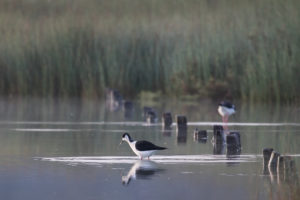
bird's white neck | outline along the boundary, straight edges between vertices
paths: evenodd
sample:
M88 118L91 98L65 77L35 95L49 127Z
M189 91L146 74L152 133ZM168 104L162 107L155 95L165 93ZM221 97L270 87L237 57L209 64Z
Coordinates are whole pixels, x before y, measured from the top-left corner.
M128 139L124 140L128 143L132 150L135 150L135 145L136 141L132 140L134 141L129 141Z
M135 140L129 141L128 139L124 140L130 145L136 142Z

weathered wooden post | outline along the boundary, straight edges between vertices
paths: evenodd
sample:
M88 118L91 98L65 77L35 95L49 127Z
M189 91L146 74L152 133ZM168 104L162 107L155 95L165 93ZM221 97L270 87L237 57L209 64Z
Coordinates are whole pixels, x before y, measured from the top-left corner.
M121 95L117 90L111 89L106 89L106 104L109 108L111 111L115 111L119 109L121 107L122 103L122 99L123 99Z
M124 99L123 104L124 117L127 119L131 118L133 113L133 103L131 101L125 100Z
M280 156L278 157L277 166L277 180L279 184L283 181L288 182L291 184L296 184L299 182L296 168L295 164L295 160L290 156Z
M240 133L238 132L230 132L226 137L226 142L228 147L233 148L240 148L241 146L240 137Z
M216 155L221 155L225 154L226 148L225 149L226 145L223 143L213 143L213 154Z
M119 92L119 91L112 89L106 89L106 101L110 102L117 103L120 105L122 104L122 99L123 99L120 93Z
M241 153L241 149L240 134L239 132L230 132L227 136L226 134L227 151L227 155L237 155Z
M187 130L187 120L186 116L178 115L176 115L177 129L178 130Z
M225 138L225 134L223 130L223 127L219 125L214 125L213 128L213 136L212 140L213 146L213 154L218 155L224 154L226 149L225 146L226 143Z
M284 172L286 157L281 155L278 157L277 164L277 172L278 174L282 174Z
M133 103L131 101L125 100L123 102L123 110L126 111L132 111L133 109Z
M180 115L176 115L176 122L177 126L176 130L177 134L177 142L180 143L186 143L187 139L187 118L184 116Z
M264 148L263 151L263 168L266 169L267 169L268 164L272 153L273 152L273 148Z
M226 139L225 134L223 130L223 127L219 125L214 125L213 128L213 135L212 142L216 144L224 144L226 143Z
M164 114L163 112L162 119L162 126L165 128L170 128L172 124L173 120L172 122L172 116L170 112L165 112Z
M272 182L274 181L275 173L276 171L277 173L277 183L279 184L283 181L289 182L298 183L298 177L295 168L295 162L292 158L291 156L285 156L273 150L273 148L266 148L264 149L263 150L263 156L264 174L269 174Z
M147 117L149 111L152 111L152 108L150 107L144 106L143 109L143 116L145 121Z
M152 110L150 111L148 111L146 121L147 119L147 123L155 123L157 120L156 113Z
M275 151L272 151L272 153L269 161L268 166L270 170L275 171L277 169L277 165L278 159L280 155L281 154Z
M205 130L198 130L197 127L194 131L194 140L202 143L206 143L207 139L207 131Z
M150 107L146 107L146 105L143 109L143 111L144 121L145 119L147 123L153 123L157 122L157 116L155 110Z
M219 125L214 125L213 127L213 131L214 133L219 131L223 131L223 126Z

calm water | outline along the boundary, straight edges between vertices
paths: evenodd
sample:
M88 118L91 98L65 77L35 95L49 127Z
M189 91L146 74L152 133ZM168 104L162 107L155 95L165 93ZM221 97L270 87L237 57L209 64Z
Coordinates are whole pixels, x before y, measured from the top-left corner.
M156 103L144 102L134 102L134 108L132 113L125 113L122 109L115 111L111 111L105 107L105 102L98 100L55 100L33 99L0 99L0 199L159 199L283 199L297 199L300 193L298 176L300 167L300 125L299 121L300 113L300 107L292 106L265 105L261 104L251 106L244 104L237 104L237 114L230 118L230 130L240 131L242 148L240 155L228 155L225 147L216 147L211 143L212 131L212 125L219 123L221 119L216 110L216 103L207 101L195 103L160 101ZM274 173L264 172L262 165L262 149L266 147L272 147L282 154L292 155L296 163L296 171L291 178L278 176ZM159 123L149 125L144 122L142 115L142 106L152 106L160 116L162 112L171 111L174 120L175 114L187 115L189 124L187 134L183 136L177 133L174 125L171 130L164 131ZM152 157L151 161L140 161L132 152L127 144L119 145L123 132L129 132L133 138L138 140L143 139L169 148ZM195 128L207 130L209 137L206 142L194 141L193 132Z

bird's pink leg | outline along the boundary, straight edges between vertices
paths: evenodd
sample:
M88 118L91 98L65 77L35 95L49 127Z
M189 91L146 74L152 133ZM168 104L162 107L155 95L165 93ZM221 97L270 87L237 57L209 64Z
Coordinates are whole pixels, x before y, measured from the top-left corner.
M148 160L150 160L149 156L148 155Z
M229 116L227 114L225 117L225 130L227 134L229 132L228 129L229 131L228 126L228 120Z
M226 129L226 125L225 118L226 117L222 116L223 127L224 131Z

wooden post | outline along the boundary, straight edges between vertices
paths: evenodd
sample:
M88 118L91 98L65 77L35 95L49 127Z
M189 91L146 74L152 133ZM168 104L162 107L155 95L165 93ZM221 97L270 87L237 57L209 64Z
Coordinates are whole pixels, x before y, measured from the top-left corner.
M143 109L143 114L145 121L147 117L149 111L152 111L152 108L150 107L144 106Z
M226 138L227 146L233 148L240 148L241 146L240 137L240 133L238 132L230 132L229 135L226 136Z
M156 113L153 111L148 111L147 116L146 120L147 118L147 123L155 123L157 120Z
M225 154L225 153L226 147L225 149L226 145L223 143L213 143L213 154L216 155L221 155Z
M165 128L170 128L172 124L172 116L170 112L165 112L167 113L163 113L162 118L162 126Z
M295 160L290 156L280 156L278 157L277 166L277 179L278 183L282 182L283 181L291 183L291 184L298 183L298 178L297 171L295 165Z
M240 155L241 153L241 148L236 148L228 147L227 145L227 153L226 153L228 158L232 158L233 156L233 159L236 155Z
M223 126L218 125L214 125L213 127L213 131L214 133L219 131L223 131Z
M187 118L184 116L180 115L176 115L176 122L177 126L176 130L177 134L177 142L180 143L186 143L187 139Z
M205 130L198 130L197 127L194 131L194 140L199 142L206 143L207 139L207 131Z
M282 155L278 157L277 164L277 172L279 173L283 172L284 168L285 156L282 156Z
M123 107L124 115L125 119L129 119L132 118L133 112L133 103L130 101L124 100L123 103Z
M271 155L273 151L273 148L264 148L263 151L263 166L265 170L268 165Z
M125 100L123 102L123 107L124 111L132 111L133 109L133 103L131 101Z
M106 102L107 108L108 106L111 111L115 111L117 110L121 107L122 103L122 99L123 99L121 95L117 90L111 89L106 89Z
M274 182L274 175L277 171L277 182L279 185L283 181L287 182L291 182L291 184L298 183L298 177L295 168L295 161L291 158L293 157L289 156L280 155L280 153L274 151L273 148L266 148L264 149L263 149L264 169L264 174L269 174L272 182L273 180ZM269 167L267 169L266 165L267 166Z
M241 153L241 149L240 134L239 132L231 132L227 135L226 136L227 151L227 155L239 155Z
M180 130L187 130L187 120L186 116L178 115L176 115L177 128L178 132Z
M278 159L280 155L280 153L273 151L272 152L268 165L269 168L273 170L277 169L277 165Z
M146 105L143 109L143 111L144 121L145 119L147 123L153 123L157 122L157 116L155 110L150 107L146 107Z
M214 132L213 130L213 137L212 142L218 144L225 144L226 142L225 134L223 130L223 127L218 125L214 125L213 128Z

